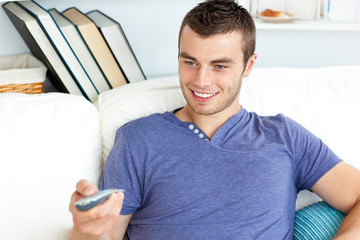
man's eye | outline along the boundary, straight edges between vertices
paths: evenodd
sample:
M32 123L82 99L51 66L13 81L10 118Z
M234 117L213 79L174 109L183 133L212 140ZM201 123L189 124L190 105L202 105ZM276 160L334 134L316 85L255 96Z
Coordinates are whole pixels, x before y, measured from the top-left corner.
M215 65L216 69L220 69L219 70L226 68L224 65Z
M185 65L186 64L190 66L194 66L195 64L195 62L189 61L185 61Z

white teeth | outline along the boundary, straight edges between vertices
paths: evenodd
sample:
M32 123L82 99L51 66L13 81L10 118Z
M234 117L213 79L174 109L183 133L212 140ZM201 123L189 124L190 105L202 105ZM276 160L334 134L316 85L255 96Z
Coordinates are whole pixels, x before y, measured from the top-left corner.
M199 97L203 98L207 98L211 97L215 95L215 93L210 94L206 94L200 93L194 91L194 94Z

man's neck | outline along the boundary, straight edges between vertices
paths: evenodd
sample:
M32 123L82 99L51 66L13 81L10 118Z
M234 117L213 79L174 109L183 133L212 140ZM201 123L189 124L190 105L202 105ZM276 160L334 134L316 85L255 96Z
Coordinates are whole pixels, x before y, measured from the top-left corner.
M227 111L225 110L221 112L207 115L194 113L188 105L187 104L184 108L174 114L180 120L184 122L192 122L198 127L211 139L218 129L230 118L238 112L239 112L241 108L240 104L238 108L238 109L231 111Z

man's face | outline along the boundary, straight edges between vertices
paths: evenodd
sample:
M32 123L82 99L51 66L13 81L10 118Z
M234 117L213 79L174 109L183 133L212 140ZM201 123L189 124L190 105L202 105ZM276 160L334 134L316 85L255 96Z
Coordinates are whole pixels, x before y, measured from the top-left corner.
M240 108L239 99L239 94L243 76L248 76L256 57L250 63L246 69L243 63L242 40L242 35L236 31L230 33L211 36L212 37L202 38L195 33L191 28L185 26L180 37L179 52L179 64L178 69L181 87L184 96L192 112L196 114L207 115L217 114L222 112L232 114L238 112Z

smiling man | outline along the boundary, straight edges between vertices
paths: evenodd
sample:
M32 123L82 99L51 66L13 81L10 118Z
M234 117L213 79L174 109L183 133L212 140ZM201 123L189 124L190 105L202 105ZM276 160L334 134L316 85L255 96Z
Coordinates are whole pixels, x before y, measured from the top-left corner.
M117 131L114 146L107 160L102 179L101 189L122 188L126 189L126 198L122 193L114 194L104 203L88 211L80 212L73 206L76 200L98 191L94 185L84 180L79 182L71 200L70 207L74 220L74 227L70 239L121 239L126 231L131 239L293 239L293 232L296 196L301 189L309 189L315 192L331 205L348 215L338 232L338 239L355 239L359 237L360 195L360 176L359 171L340 160L323 142L294 121L282 115L263 117L247 111L238 102L243 77L249 76L256 60L255 47L255 24L247 11L232 0L210 0L198 5L185 16L179 33L179 76L181 88L187 103L184 107L170 112L154 114L128 123ZM140 136L134 132L141 132Z
M243 39L242 35L239 30L221 34L213 35L210 37L201 37L186 24L181 30L179 50L179 75L182 92L187 102L186 106L174 114L180 119L185 122L194 122L197 126L202 124L196 122L202 118L206 125L201 129L211 138L218 128L228 119L233 115L240 111L241 107L238 100L242 81L242 77L247 77L250 73L256 58L256 54L254 54L248 59L244 61L244 57L242 53ZM218 127L211 124L206 124L207 118L213 119L208 123L215 122L219 123ZM202 117L197 120L197 116Z

